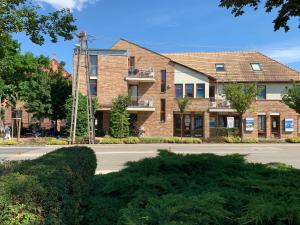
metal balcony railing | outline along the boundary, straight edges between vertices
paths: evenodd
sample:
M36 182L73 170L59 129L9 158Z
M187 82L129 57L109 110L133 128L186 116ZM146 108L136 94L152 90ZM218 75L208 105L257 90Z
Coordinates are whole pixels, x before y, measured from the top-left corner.
M154 103L153 98L149 97L132 96L131 99L129 106L129 107L140 108L152 108L154 107Z
M128 73L128 77L133 78L154 78L155 74L153 68L146 70L142 70L134 68L129 68Z
M231 105L229 101L228 100L220 99L210 98L210 107L213 108L220 108L231 109Z

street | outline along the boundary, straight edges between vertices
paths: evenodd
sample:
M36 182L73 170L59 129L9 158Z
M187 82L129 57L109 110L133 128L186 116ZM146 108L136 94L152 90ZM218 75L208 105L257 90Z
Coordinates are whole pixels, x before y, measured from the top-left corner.
M247 155L246 157L249 162L267 163L272 162L281 162L300 169L300 144L202 144L198 145L190 144L139 144L135 145L96 145L90 146L95 152L98 165L96 170L96 174L104 174L122 169L127 161L136 161L148 157L156 157L158 149L167 149L175 153L192 154L211 153L220 155L233 154L240 154ZM59 146L39 146L29 147L31 146L21 147L10 146L8 147L0 147L0 161L5 160L18 160L33 159L59 148Z

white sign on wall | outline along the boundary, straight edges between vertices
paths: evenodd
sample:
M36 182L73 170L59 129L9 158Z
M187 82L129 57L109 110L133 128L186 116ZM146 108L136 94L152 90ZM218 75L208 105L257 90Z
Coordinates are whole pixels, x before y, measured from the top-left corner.
M254 118L248 117L247 117L245 121L246 124L245 129L245 130L249 132L249 131L253 131L254 129Z
M285 132L293 132L294 130L294 119L292 118L285 118Z
M235 123L234 122L234 117L227 117L227 128L234 128Z

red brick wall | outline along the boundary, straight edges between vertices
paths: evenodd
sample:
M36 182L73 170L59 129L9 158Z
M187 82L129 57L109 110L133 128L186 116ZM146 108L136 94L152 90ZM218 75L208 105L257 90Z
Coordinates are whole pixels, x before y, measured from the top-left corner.
M145 70L153 68L155 73L155 78L156 82L150 84L144 83L140 83L139 88L139 96L150 97L154 100L155 112L146 112L138 113L138 117L139 125L144 127L146 136L173 136L173 110L175 105L174 90L174 65L166 58L138 46L122 40L119 40L113 47L113 49L128 50L131 56L135 56L135 65L137 69ZM166 122L162 123L160 121L160 99L166 98ZM166 93L161 93L161 70L167 70L167 85L168 87Z

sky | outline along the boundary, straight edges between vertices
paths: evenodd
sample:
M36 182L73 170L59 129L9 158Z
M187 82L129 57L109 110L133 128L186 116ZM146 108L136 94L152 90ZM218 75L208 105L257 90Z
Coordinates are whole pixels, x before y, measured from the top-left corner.
M254 11L249 8L244 16L235 18L227 9L218 7L219 1L215 0L118 0L35 0L42 5L44 13L63 8L71 8L79 31L84 31L93 37L89 44L90 48L110 48L120 37L137 43L158 52L206 52L252 50L260 51L291 67L300 71L300 31L297 27L297 19L290 21L291 30L287 33L282 30L274 32L273 21L278 12L266 13L262 10ZM22 45L22 52L30 51L37 55L43 54L51 58L54 54L58 60L66 62L66 68L71 74L72 70L72 53L77 40L67 41L60 39L55 45L48 40L43 46L34 45L24 34L17 34L17 38Z

